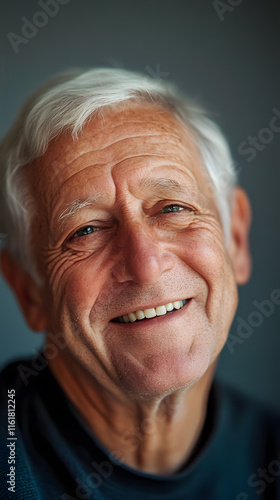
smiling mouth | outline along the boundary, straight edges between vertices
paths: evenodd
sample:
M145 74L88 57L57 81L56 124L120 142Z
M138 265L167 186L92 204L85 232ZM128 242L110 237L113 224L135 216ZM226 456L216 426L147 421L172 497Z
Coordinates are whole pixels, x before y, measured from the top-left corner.
M138 322L144 319L152 319L159 316L164 316L168 314L174 313L175 311L180 309L184 307L187 303L188 299L180 300L174 302L170 302L164 305L154 307L154 308L145 309L141 309L124 315L113 319L112 322L121 323L131 323Z

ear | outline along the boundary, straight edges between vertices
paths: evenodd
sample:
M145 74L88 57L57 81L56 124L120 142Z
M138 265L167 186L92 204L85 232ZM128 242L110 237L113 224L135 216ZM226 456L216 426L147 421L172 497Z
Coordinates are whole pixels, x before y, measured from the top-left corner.
M231 260L237 283L242 284L246 283L249 279L251 274L251 257L249 247L249 231L251 223L251 209L249 200L247 195L243 189L237 186L234 190L231 211L231 232L230 241L228 246L228 250Z
M15 295L21 308L28 325L33 331L42 331L46 329L46 323L47 323L43 305L44 303L42 289L36 284L32 278L10 254L7 249L3 249L1 253L1 261L2 273L8 284L9 284Z

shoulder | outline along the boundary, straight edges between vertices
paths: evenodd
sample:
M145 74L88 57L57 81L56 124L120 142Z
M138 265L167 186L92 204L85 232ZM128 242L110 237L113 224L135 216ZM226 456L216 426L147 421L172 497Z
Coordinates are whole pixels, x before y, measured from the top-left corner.
M20 359L22 360L15 361L4 367L0 374L0 380L1 402L9 390L12 390L16 392L18 398L20 399L22 395L24 396L34 388L35 379L38 375L39 371L34 369L33 364L34 359Z
M280 411L271 406L266 403L257 400L250 396L240 392L236 389L220 381L215 381L215 386L220 398L223 402L224 406L232 415L236 420L247 418L259 419L265 422L268 421L280 421Z
M0 447L0 498L24 498L21 496L26 494L26 498L40 498L30 465L28 454L22 435L22 427L30 417L30 412L23 411L23 403L28 401L29 395L33 391L29 384L25 384L18 369L22 364L27 368L32 367L31 360L21 360L12 363L5 367L0 374L0 398L1 402L0 411L0 418L1 440L3 446ZM11 479L8 482L4 480L7 476Z
M21 359L13 362L4 368L0 374L0 388L1 408L7 409L7 401L8 391L13 391L15 398L15 409L17 422L19 427L34 420L34 414L39 414L43 407L45 411L51 406L52 400L51 395L59 397L60 393L60 388L52 375L48 367L48 362L41 352L36 357L29 359Z
M0 374L0 384L1 390L10 389L15 389L20 397L23 392L25 396L27 392L34 390L45 381L46 377L50 377L50 373L48 369L48 362L42 352L30 359L20 359L15 361L4 367Z
M261 449L267 452L270 450L270 455L274 456L280 453L280 412L273 408L250 397L240 393L236 390L222 383L215 383L218 396L220 411L220 424L231 437L232 445L235 439L238 440L239 445L252 450Z

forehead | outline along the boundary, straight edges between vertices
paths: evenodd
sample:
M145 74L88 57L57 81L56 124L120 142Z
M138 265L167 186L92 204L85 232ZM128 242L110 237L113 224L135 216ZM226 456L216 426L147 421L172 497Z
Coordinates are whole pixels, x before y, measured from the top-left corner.
M145 104L130 106L124 104L114 109L108 109L102 112L91 120L84 128L78 140L73 141L71 134L65 134L50 143L46 154L54 159L65 161L68 164L75 159L76 155L85 153L88 151L102 152L106 148L106 155L110 153L109 147L115 145L119 150L129 145L128 140L136 139L132 144L143 144L152 143L151 138L154 138L154 144L159 143L161 139L166 140L178 147L183 146L188 146L183 150L188 154L194 145L194 141L190 132L175 116L163 109L156 107L152 107ZM113 153L116 153L116 147Z
M48 204L61 197L61 189L67 191L66 187L71 187L72 195L78 196L79 182L86 178L94 184L100 177L110 179L113 170L123 175L138 177L146 166L151 176L159 174L161 168L171 168L175 165L188 172L190 179L196 187L205 181L205 170L202 166L200 154L192 134L175 116L163 109L142 104L130 106L119 106L116 110L108 109L103 114L92 119L84 128L79 138L74 141L70 133L66 133L51 142L45 154L30 165L30 181L33 188L33 192ZM72 192L77 188L77 194Z

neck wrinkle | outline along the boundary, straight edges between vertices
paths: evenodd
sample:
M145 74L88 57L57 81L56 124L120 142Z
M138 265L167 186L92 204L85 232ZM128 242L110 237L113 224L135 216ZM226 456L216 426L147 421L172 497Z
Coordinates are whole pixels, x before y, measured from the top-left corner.
M195 448L202 431L206 418L208 397L212 382L215 365L210 366L201 379L188 388L179 389L168 395L163 395L154 399L142 399L130 401L126 394L119 398L112 392L98 386L88 379L85 372L75 365L70 368L61 357L50 363L50 369L60 385L90 430L107 450L117 456L119 460L131 467L148 473L170 475L176 473L187 461Z

